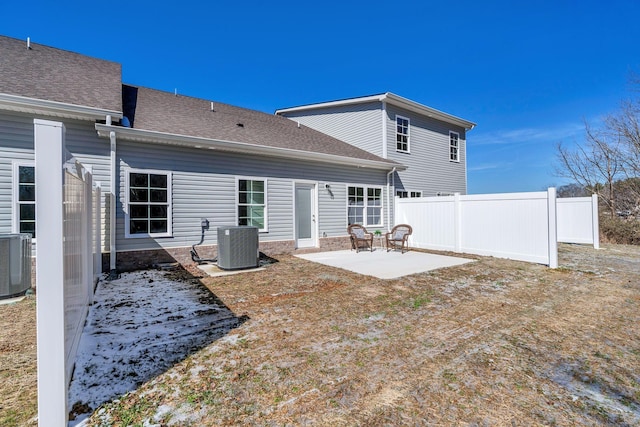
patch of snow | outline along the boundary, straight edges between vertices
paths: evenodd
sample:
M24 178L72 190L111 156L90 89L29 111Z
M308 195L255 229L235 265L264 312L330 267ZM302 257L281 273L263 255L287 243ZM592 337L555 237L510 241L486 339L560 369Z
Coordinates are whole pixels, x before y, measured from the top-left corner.
M101 405L135 389L143 383L162 373L194 352L225 336L230 331L243 321L216 299L207 288L197 282L172 280L170 272L147 270L121 274L120 279L107 282L101 281L98 285L81 338L76 358L74 375L69 388L68 400L70 409L76 402L84 403L94 410ZM70 426L78 425L83 417L79 416L77 420L70 422Z

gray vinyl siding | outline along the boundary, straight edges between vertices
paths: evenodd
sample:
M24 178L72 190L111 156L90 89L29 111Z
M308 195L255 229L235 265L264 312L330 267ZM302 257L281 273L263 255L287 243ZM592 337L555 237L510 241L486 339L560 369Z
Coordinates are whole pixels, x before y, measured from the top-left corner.
M285 116L304 125L312 128L379 156L383 157L382 138L382 119L381 104L377 102L320 109L316 111L307 111L286 113Z
M295 181L316 182L318 186L319 237L346 236L346 184L374 185L386 188L386 173L382 171L293 160L258 157L241 154L159 145L119 141L117 153L119 160L119 183L117 211L117 251L127 251L191 246L201 238L200 219L207 218L210 222L210 229L205 234L204 244L216 244L216 227L237 224L236 211L236 183L238 178L265 180L267 187L267 231L260 234L260 241L294 240L293 209L293 190ZM125 195L125 173L128 168L167 171L172 172L172 214L173 236L156 238L125 238L125 215L124 211ZM325 187L328 182L333 193L332 199Z
M28 162L34 162L33 141L33 123L29 118L16 114L10 114L0 113L0 233L12 233L13 195L13 161Z
M313 162L257 157L248 155L124 141L118 140L117 145L118 182L116 206L116 221L117 251L188 247L200 240L200 218L209 218L211 229L205 233L205 244L216 244L216 226L236 224L237 178L265 179L267 186L267 211L268 231L260 234L260 241L285 241L294 239L293 211L293 191L296 180L317 183L319 237L346 236L346 185L376 185L386 190L386 171ZM172 238L125 238L124 229L125 173L126 167L169 171L172 175ZM26 114L2 112L0 116L0 233L12 232L12 218L13 160L33 162L34 156L33 139L33 117ZM93 123L62 119L66 129L66 146L76 159L91 169L95 182L100 184L102 191L103 252L109 252L109 236L110 147L108 139L98 138ZM386 228L387 223L386 192L383 201ZM326 188L326 184L330 184L331 194Z
M422 191L424 196L433 196L440 192L459 192L466 195L466 134L463 128L388 105L387 109L388 121L387 131L388 145L388 158L407 166L407 170L398 172L395 181L396 190ZM400 152L396 151L396 114L410 119L410 142L409 153ZM459 162L453 162L449 160L449 131L457 132L459 136Z
M26 114L7 112L0 112L0 233L7 233L12 232L12 210L13 172L12 167L13 161L34 162L34 117ZM45 117L38 117L43 119L63 122L66 130L65 136L66 148L74 157L84 165L90 167L93 175L94 183L100 183L103 196L101 202L102 208L103 242L108 234L108 221L104 220L105 204L105 198L104 194L108 192L110 187L109 174L109 142L97 137L93 122Z

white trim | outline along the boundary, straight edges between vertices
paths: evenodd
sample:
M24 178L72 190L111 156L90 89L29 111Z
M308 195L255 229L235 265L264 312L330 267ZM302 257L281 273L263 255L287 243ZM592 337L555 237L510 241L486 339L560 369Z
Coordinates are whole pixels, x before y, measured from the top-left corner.
M11 219L11 225L12 233L20 233L19 220L20 222L19 213L19 167L34 167L34 179L35 177L35 161L25 160L12 160L12 180L11 184L12 190ZM36 238L32 238L32 244L36 243L37 236ZM36 224L36 237L37 235L37 222ZM33 205L37 204L34 200ZM34 185L35 187L35 180Z
M388 118L387 113L386 102L382 101L381 113L382 123L382 157L386 159L388 156Z
M449 130L449 145L448 143L449 151L449 161L451 162L460 163L460 145L461 147L460 141L461 141L459 132ZM451 158L451 149L455 147L451 143L452 139L452 135L456 135L456 140L457 144L456 149L456 158L454 159Z
M124 218L125 224L125 238L152 238L173 237L172 230L173 215L172 214L173 205L172 200L172 171L162 170L123 167L124 176L124 203L123 210L125 214ZM132 234L130 231L130 215L129 208L130 202L129 197L130 181L129 183L131 173L151 174L160 175L166 175L167 179L167 231L163 233L138 233ZM148 204L152 204L150 201Z
M370 96L311 104L287 108L276 110L275 115L286 115L286 113L342 106L371 102L381 102L385 101L392 105L429 117L433 118L462 127L466 130L470 130L474 128L476 124L456 116L435 109L389 92L386 93Z
M266 177L244 176L235 176L235 225L239 225L239 204L240 206L239 197L239 180L256 181L262 181L264 184L264 229L259 229L259 233L269 233L268 220L268 181L269 181Z
M98 108L53 101L38 99L15 95L0 93L0 109L37 114L49 116L71 118L83 120L101 120L108 116L119 119L123 117L123 113L119 111L102 109Z
M109 132L116 132L120 140L147 142L177 146L183 146L201 149L207 149L250 154L256 156L267 156L291 159L313 161L381 170L390 170L395 167L399 170L405 170L407 166L391 161L385 161L354 158L338 155L313 152L286 148L270 147L261 145L189 136L115 126L96 124L95 128L100 137L109 137Z
M411 126L411 122L410 118L397 114L396 113L394 122L395 126L395 146L396 152L411 154L411 132L410 130ZM405 135L398 132L398 119L405 120L407 121L407 132L406 134L407 140L406 144L408 149L404 150L398 148L398 143L397 139L398 135Z
M318 190L319 186L318 181L301 180L295 180L292 187L293 213L293 240L296 248L300 248L319 247L319 192ZM309 240L311 244L299 246L297 219L296 190L298 186L305 187L310 187L312 192L312 207L313 213L312 236Z
M361 225L368 227L384 227L385 221L384 209L385 205L384 200L384 187L376 185L354 184L346 184L346 212L345 217L347 225L349 224L349 187L363 188L363 220ZM368 224L367 218L368 198L368 189L380 189L380 224Z

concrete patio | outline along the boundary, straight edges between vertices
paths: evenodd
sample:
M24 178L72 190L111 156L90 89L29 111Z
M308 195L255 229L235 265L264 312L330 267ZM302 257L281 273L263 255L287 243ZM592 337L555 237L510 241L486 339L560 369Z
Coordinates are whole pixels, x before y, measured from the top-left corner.
M469 259L412 251L408 251L403 254L399 251L387 251L376 247L373 252L366 250L359 251L349 250L313 253L296 255L297 257L329 266L341 268L350 271L383 279L393 279L408 275L424 272L441 268L456 266L473 261Z

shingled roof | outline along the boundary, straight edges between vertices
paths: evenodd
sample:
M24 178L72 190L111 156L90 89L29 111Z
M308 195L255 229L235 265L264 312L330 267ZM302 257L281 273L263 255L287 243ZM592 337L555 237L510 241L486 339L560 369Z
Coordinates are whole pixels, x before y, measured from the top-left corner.
M122 111L121 83L121 64L103 60L31 42L28 49L26 41L3 36L0 36L0 93L20 96L83 106L106 110Z
M259 146L303 151L387 163L392 167L399 164L382 158L286 118L222 103L195 98L147 88L126 86L124 92L136 97L136 101L125 99L125 106L130 103L131 107L125 107L125 115L132 119L133 128L143 130L223 141L235 142ZM135 103L135 113L131 110Z

